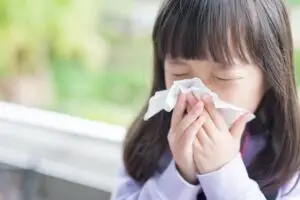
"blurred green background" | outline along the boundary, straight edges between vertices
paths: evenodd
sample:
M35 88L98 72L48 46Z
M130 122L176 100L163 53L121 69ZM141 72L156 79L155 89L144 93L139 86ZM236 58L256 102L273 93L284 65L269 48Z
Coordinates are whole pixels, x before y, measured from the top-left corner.
M150 38L152 23L160 0L41 0L0 0L0 94L2 100L47 109L91 119L114 123L126 126L132 120L147 97L151 78L151 70L152 56ZM300 84L300 49L295 51L297 71L297 80ZM290 0L292 11L300 12L300 0ZM295 47L300 48L299 43Z
M288 3L292 5L296 5L300 4L300 0L288 0Z

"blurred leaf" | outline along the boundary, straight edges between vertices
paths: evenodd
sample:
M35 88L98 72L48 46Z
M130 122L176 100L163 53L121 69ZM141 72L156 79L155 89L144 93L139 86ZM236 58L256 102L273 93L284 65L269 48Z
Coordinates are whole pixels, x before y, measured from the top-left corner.
M1 0L0 3L0 29L5 27L7 26L9 21L8 20L8 1L10 0Z
M73 1L71 0L55 0L55 4L58 5L62 6L66 6L71 5L69 4Z
M294 5L300 5L300 0L288 0L288 3Z

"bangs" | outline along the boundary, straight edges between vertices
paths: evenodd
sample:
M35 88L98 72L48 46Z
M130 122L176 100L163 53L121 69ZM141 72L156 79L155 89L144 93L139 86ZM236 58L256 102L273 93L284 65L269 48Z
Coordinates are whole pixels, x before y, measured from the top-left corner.
M167 0L160 11L154 27L153 36L154 47L158 56L163 60L168 56L175 58L180 57L186 59L205 59L220 63L227 65L233 64L236 59L243 62L250 63L258 63L258 59L255 53L258 46L256 41L258 37L257 30L257 24L255 20L253 5L250 5L250 1L232 0L228 1L220 0L213 0L209 1L205 0Z

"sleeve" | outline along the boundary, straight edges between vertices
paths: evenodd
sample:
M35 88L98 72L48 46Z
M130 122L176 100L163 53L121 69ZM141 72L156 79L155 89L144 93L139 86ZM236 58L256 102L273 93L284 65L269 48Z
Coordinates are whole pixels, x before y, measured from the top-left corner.
M200 189L200 185L192 185L186 182L180 175L176 168L174 161L171 161L167 168L166 168L162 174L157 174L151 178L146 182L142 186L138 183L129 176L123 166L120 171L119 179L117 187L113 195L112 196L112 200L183 200L181 199L190 200L196 200L198 193Z
M198 175L198 179L206 196L208 200L254 200L252 199L259 200L266 200L265 195L261 192L257 183L253 180L249 178L248 173L242 159L241 154L238 154L234 159L220 169L211 173L200 175Z
M300 198L300 182L299 178L300 174L299 171L288 184L287 184L279 190L279 194L277 200L299 200Z
M234 159L222 168L214 172L202 175L198 175L198 179L205 194L208 200L266 200L265 196L261 191L257 183L253 180L249 178L248 173L242 159L241 154L238 154ZM298 180L299 175L297 175L285 186L280 189L276 200L293 200L300 199L300 184ZM217 190L214 188L218 188Z

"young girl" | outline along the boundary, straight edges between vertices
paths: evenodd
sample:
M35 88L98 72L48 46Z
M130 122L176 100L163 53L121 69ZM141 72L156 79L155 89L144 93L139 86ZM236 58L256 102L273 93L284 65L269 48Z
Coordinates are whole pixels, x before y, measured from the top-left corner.
M299 169L300 165L300 121L293 62L293 49L290 26L287 11L282 0L165 0L158 14L153 33L154 59L154 77L150 97L156 92L170 87L174 81L196 77L200 78L210 89L218 94L221 99L248 110L256 114L256 119L246 125L248 114L241 117L228 129L221 115L214 107L209 95L205 95L199 100L189 93L181 95L172 113L161 112L147 121L142 120L148 105L147 103L130 128L124 145L123 162L118 186L113 198L117 200L261 200L293 200L300 199Z

